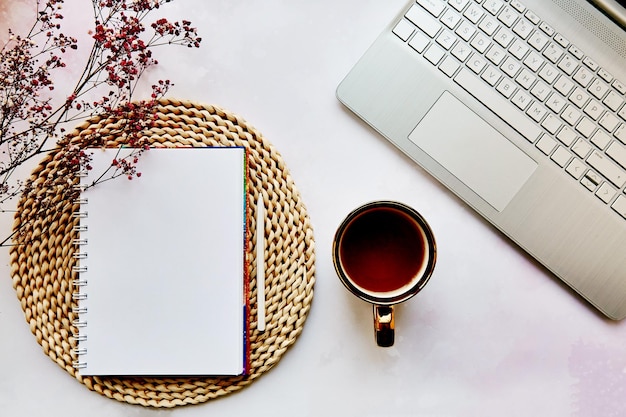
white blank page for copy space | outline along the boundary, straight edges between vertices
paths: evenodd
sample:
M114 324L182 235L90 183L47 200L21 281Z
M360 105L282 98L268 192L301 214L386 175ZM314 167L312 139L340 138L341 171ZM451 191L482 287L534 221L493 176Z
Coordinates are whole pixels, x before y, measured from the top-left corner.
M245 150L241 148L154 148L144 152L137 165L142 177L132 179L120 178L100 183L85 191L88 231L80 234L87 239L85 263L88 269L80 278L88 280L84 290L86 297L80 305L87 307L85 333L87 337L79 346L87 351L79 359L86 364L80 375L238 375L244 370L244 316ZM120 149L94 150L91 172L83 183L87 184L106 169Z

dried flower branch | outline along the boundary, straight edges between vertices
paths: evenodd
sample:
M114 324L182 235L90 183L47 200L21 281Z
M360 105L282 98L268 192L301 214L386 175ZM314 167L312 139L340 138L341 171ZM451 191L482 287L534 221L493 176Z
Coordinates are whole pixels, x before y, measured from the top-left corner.
M91 157L89 153L64 140L66 124L90 117L107 114L118 118L123 122L119 133L126 136L128 146L136 147L137 151L114 167L112 176L138 176L136 165L139 155L147 148L142 132L154 125L156 101L165 95L172 85L169 80L160 80L153 85L150 98L136 102L134 95L140 79L148 68L158 63L151 52L156 46L177 45L199 48L201 39L189 21L173 22L161 18L146 26L145 21L152 12L171 0L92 0L94 25L90 32L93 43L83 70L73 89L59 102L52 75L65 67L64 57L66 53L79 47L77 39L61 32L62 11L63 0L38 0L35 21L26 35L18 35L9 29L9 40L0 50L0 211L7 211L6 206L16 196L28 190L33 184L12 178L16 169L26 161L50 151L56 144L64 148L60 154L69 171L88 165ZM63 198L71 198L67 179L58 176L46 180L52 194L61 189L67 194ZM102 135L96 131L88 136L85 147L104 147ZM42 196L41 210L48 210L47 198ZM12 236L0 241L0 246L6 245Z

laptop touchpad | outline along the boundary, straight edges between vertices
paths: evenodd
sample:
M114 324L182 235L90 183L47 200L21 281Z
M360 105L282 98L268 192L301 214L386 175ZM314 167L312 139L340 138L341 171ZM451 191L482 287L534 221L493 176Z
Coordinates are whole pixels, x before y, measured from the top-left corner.
M410 140L498 211L502 211L533 173L537 166L536 162L446 90L408 137Z

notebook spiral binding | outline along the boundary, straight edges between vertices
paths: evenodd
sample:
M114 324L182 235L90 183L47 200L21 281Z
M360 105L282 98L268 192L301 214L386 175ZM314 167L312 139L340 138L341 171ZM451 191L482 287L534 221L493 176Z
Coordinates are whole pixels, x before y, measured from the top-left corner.
M72 299L75 300L78 306L72 308L72 312L78 317L71 323L77 330L73 335L78 345L72 350L77 359L73 361L72 365L74 369L80 370L86 368L86 361L81 360L81 356L86 355L87 349L84 345L87 339L85 330L87 323L86 319L87 309L81 302L87 299L86 287L87 283L86 274L88 270L86 263L87 257L87 253L85 250L88 240L84 234L89 230L86 222L88 215L86 208L88 202L86 197L80 196L74 201L80 208L71 215L80 222L79 224L73 227L73 231L79 235L71 241L75 251L72 256L76 263L72 268L72 285L75 289L72 293ZM74 189L80 193L85 190L82 184L75 184ZM78 174L79 177L85 177L87 172L81 170Z

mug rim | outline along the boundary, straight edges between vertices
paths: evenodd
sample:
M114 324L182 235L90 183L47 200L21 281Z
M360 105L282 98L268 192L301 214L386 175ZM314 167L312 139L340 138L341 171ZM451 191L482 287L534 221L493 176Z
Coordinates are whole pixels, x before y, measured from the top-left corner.
M400 303L411 298L421 291L430 279L433 272L437 256L436 242L432 231L429 225L420 213L412 207L400 202L389 200L378 200L364 204L350 212L341 223L337 230L333 239L332 257L335 270L344 286L352 293L363 300L378 305L392 305ZM354 219L363 213L375 208L382 208L380 207L398 210L407 215L416 222L425 236L427 247L428 259L421 275L410 288L400 294L392 295L375 295L375 292L365 292L355 284L345 272L341 264L340 255L339 251L340 247L339 243L346 229Z

